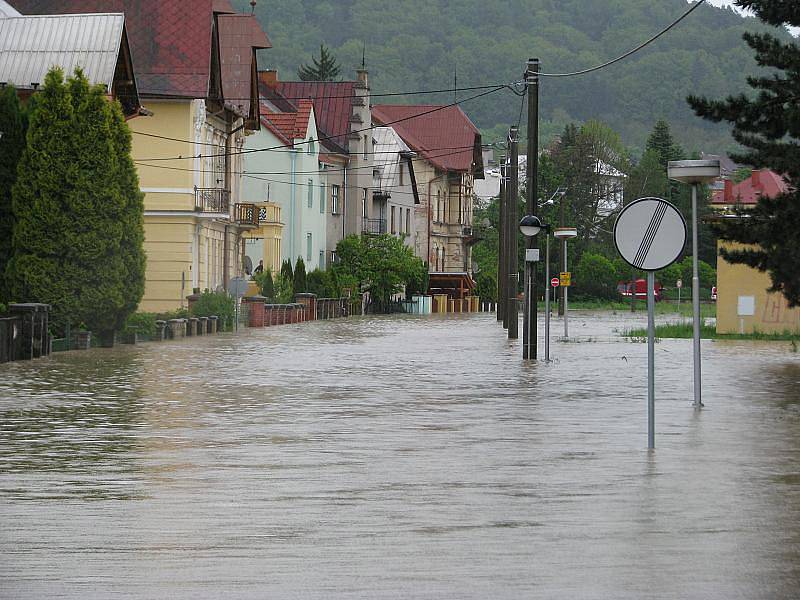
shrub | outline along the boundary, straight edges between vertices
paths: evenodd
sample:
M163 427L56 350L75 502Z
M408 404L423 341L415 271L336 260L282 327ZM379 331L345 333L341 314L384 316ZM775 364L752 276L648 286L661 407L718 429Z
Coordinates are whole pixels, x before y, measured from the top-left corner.
M274 293L273 302L280 304L294 303L294 294L291 281L286 279L281 273L274 279Z
M156 332L156 321L159 317L155 313L137 312L128 317L124 325L123 330L134 328L138 334L142 334L149 337L154 337Z
M294 270L293 279L293 290L295 294L307 292L307 285L305 264L302 257L298 257Z
M192 305L191 314L196 317L206 317L214 315L218 316L223 322L232 322L235 315L235 302L234 298L224 291L216 292L212 292L205 290L197 301Z
M273 277L270 268L261 273L258 273L253 276L254 280L258 286L260 294L270 300L274 297L275 293Z

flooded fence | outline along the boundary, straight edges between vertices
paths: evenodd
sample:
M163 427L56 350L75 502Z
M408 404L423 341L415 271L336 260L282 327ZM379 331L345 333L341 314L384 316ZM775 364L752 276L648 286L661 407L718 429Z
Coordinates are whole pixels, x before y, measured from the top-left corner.
M29 360L49 355L51 350L51 341L49 329L49 321L50 305L35 303L9 304L8 316L0 318L0 363L18 360Z

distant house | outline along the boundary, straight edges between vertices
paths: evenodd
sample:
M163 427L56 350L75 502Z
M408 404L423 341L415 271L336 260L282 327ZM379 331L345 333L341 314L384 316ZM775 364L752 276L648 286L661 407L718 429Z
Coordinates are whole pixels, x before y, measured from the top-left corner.
M124 14L138 93L153 115L129 120L133 136L133 154L145 199L145 249L147 256L146 287L140 309L155 312L179 308L193 288L223 289L232 277L243 273L244 245L243 233L257 225L252 205L244 205L240 199L243 164L242 154L246 133L260 128L257 83L256 50L271 46L253 15L236 14L227 0L194 0L190 3L179 0L12 0L12 6L26 14L76 14L111 10Z
M263 219L259 229L248 232L247 255L255 265L262 259L266 267L277 273L283 260L290 260L294 266L298 258L303 258L307 270L326 269L326 213L328 201L328 191L320 171L319 155L320 147L313 103L309 100L298 100L294 111L281 111L277 109L278 102L273 97L271 101L262 100L261 115L261 130L247 138L244 167L247 174L243 183L243 196L264 212L268 211L274 217Z
M431 290L462 298L474 289L472 274L472 247L476 241L472 227L474 179L483 177L483 159L480 133L459 106L422 105L374 105L372 112L373 121L376 125L391 126L418 156L413 163L420 200L414 211L416 226L414 241L415 253L429 264Z
M764 333L780 333L785 331L800 332L800 309L790 309L782 294L767 293L771 283L768 275L744 265L735 265L727 262L720 255L717 265L717 333L751 333L756 331ZM789 191L789 186L781 176L769 170L754 170L749 178L735 185L729 179L725 180L723 189L713 193L711 204L717 219L749 217L736 215L737 210L752 208L764 197L773 197ZM738 249L744 246L720 241L719 248Z
M90 83L103 85L111 98L119 100L125 115L129 118L140 114L140 104L123 13L59 15L22 15L4 1L0 0L0 85L13 84L23 100L36 92L43 83L46 75L53 67L61 67L68 78L80 66Z
M324 176L328 196L326 226L327 263L333 261L336 244L346 235L361 234L375 215L370 214L374 144L372 133L369 129L371 124L368 70L358 69L356 80L336 82L298 81L280 81L276 71L263 71L259 73L261 98L274 103L278 110L288 110L300 100L307 99L313 102L319 137L319 159L326 172Z

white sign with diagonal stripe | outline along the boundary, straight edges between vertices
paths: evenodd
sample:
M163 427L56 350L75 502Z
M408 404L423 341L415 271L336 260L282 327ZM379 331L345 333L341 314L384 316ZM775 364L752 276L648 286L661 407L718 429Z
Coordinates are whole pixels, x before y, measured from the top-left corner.
M637 269L648 271L655 271L667 267L678 259L685 245L687 233L686 221L674 205L660 198L649 197L636 200L623 209L617 218L614 229L614 239L617 249L624 260Z

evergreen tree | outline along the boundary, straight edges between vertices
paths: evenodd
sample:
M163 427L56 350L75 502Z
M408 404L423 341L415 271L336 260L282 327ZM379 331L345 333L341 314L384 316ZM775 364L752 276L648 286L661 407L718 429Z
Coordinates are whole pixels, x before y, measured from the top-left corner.
M800 87L800 46L793 42L784 42L770 33L744 33L743 39L753 49L758 65L772 69L767 75L747 79L756 94L750 97L744 94L729 97L723 101L691 96L687 100L698 116L715 122L726 121L733 124L733 137L748 150L732 157L738 162L771 169L785 176L791 191L771 199L763 198L746 218L724 222L719 229L720 237L728 241L756 245L740 250L722 250L721 255L732 264L743 264L769 273L772 282L771 291L782 292L791 306L800 306L800 248L797 243L797 232L800 227L800 103L797 98L797 91ZM800 11L796 3L783 0L738 0L737 5L751 10L764 22L781 28L785 24L800 26Z
M291 282L293 281L293 270L292 265L290 259L285 259L282 263L280 274L286 281Z
M49 303L53 306L52 321L57 331L62 331L66 325L84 323L104 337L120 327L139 302L143 288L144 260L142 245L142 198L129 156L120 156L130 145L118 107L111 107L101 86L91 86L80 70L65 83L61 69L53 69L47 75L30 120L26 146L19 163L17 180L12 190L12 206L15 222L12 244L12 256L6 272L15 299Z
M17 165L25 145L25 138L23 112L14 86L7 85L0 90L0 158L0 302L7 302L12 299L8 294L5 283L5 269L11 256L11 240L13 228L13 219L11 199L11 191L17 175Z
M680 160L684 155L684 151L674 140L672 136L669 123L662 119L657 121L646 143L646 150L653 150L658 156L661 164L666 175L667 164L669 161Z
M328 48L321 43L319 61L316 57L312 56L312 65L301 65L298 70L298 75L301 80L306 81L333 81L337 79L340 73L340 69L335 58Z
M305 264L302 257L298 257L294 270L293 285L294 294L305 293L307 289L306 273Z

